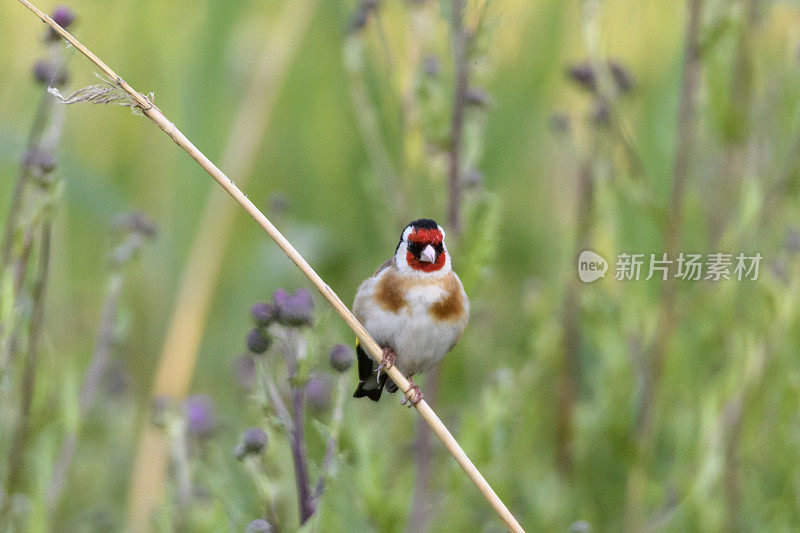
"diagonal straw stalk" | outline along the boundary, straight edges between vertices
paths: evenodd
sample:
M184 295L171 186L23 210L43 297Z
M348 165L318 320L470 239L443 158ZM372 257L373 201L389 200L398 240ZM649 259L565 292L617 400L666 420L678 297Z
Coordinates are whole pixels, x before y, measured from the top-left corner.
M188 139L146 96L136 91L107 65L68 32L62 28L43 12L26 0L18 1L50 26L98 67L111 80L129 95L137 107L196 161L222 187L226 190L267 233L313 284L356 335L367 352L379 363L382 359L382 350L339 297L313 269L301 255L267 218L231 180L198 149ZM435 413L425 401L421 400L413 405L512 532L525 532ZM385 371L409 400L414 395L409 382L396 367L392 366Z

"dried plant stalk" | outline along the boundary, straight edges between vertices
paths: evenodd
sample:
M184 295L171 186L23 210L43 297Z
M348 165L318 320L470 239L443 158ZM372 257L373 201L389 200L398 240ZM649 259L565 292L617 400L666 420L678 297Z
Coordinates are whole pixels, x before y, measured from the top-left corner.
M267 233L312 283L356 335L367 352L379 363L382 359L382 350L339 297L314 270L293 246L243 192L212 162L144 95L136 91L107 65L68 32L62 28L43 12L26 0L18 0L26 7L56 31L97 66L105 75L133 98L140 110L181 147L216 181L228 192ZM511 531L520 532L524 530L472 462L446 427L426 402L422 399L414 406ZM385 371L408 399L414 395L409 382L397 368L393 366Z

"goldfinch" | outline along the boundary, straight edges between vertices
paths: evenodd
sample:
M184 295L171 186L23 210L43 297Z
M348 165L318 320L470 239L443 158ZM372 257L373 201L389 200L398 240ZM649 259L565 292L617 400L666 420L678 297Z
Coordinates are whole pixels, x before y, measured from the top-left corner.
M353 396L357 398L365 396L378 402L385 384L388 391L394 393L398 388L380 370L395 365L411 382L413 390L411 406L423 398L412 376L426 371L439 362L457 344L468 322L470 304L460 279L451 267L451 259L444 241L445 232L434 220L419 219L412 222L404 229L393 257L382 264L375 273L361 284L355 296L353 313L383 350L384 361L379 365L356 343L358 362L359 384Z

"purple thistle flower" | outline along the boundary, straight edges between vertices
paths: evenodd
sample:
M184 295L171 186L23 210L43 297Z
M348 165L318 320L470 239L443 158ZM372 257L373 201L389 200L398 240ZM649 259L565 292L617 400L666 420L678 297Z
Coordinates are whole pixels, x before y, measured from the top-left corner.
M309 291L301 288L297 290L291 295L282 289L276 290L273 296L273 304L277 312L279 323L285 326L310 326L313 322L313 300Z
M217 425L216 415L213 404L209 397L203 394L198 394L187 397L183 404L183 410L186 421L187 432L191 435L201 438L206 438L212 435Z
M350 347L343 344L336 344L331 350L329 354L329 360L332 367L339 372L345 372L351 367L355 357L354 350Z
M62 5L55 8L55 9L51 18L60 26L66 30L75 20L75 15L73 11L68 7Z
M272 322L277 319L277 310L274 304L266 302L261 302L254 304L251 308L251 315L258 326L267 327Z
M59 6L54 9L51 17L58 25L67 30L74 22L76 17L73 11L69 8L65 6ZM47 39L51 41L58 41L61 37L52 27L48 27Z

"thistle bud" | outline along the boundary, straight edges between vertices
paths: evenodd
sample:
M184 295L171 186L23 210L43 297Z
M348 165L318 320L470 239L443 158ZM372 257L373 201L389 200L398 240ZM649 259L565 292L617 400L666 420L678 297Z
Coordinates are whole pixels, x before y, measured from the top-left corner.
M323 412L329 408L332 390L332 385L327 375L312 375L306 384L305 391L306 396L310 408L317 412Z
M568 68L568 76L577 84L583 88L593 93L597 93L598 89L597 73L595 65L589 62L585 62ZM626 68L620 63L613 61L608 61L605 65L609 72L616 89L619 93L627 93L631 91L634 84L632 76Z
M60 68L52 62L47 60L38 60L34 66L34 78L37 83L48 86L63 86L68 80L68 75L66 70Z
M354 352L349 346L341 344L336 344L331 350L329 354L329 360L332 367L339 372L345 372L352 366L355 356Z
M234 454L237 459L241 461L248 455L257 455L263 453L266 449L268 442L268 436L261 428L253 427L244 431L242 435L239 443L234 449Z
M578 85L591 92L595 92L597 82L594 68L588 63L583 63L570 67L568 70L568 76Z
M55 8L51 17L56 23L64 29L68 29L74 22L76 17L73 11L69 8L65 6L59 6ZM51 41L57 41L62 37L52 28L48 28L47 39Z
M624 93L630 92L633 88L634 84L633 78L629 71L620 63L615 61L611 61L607 64L619 92Z
M271 344L271 339L262 333L258 328L250 329L246 340L248 349L252 352L258 354L263 354L268 350Z

